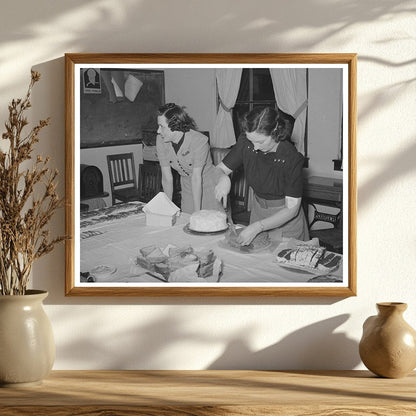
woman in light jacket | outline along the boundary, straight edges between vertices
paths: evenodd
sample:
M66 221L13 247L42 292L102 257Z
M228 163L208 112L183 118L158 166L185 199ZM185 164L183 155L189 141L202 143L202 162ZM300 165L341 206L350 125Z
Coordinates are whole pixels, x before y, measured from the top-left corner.
M169 103L160 107L158 113L158 122L157 153L162 173L162 184L164 192L172 199L173 189L173 181L172 168L179 172L181 183L181 211L188 213L192 213L201 209L223 209L216 199L214 193L215 186L218 181L220 174L217 169L213 166L208 138L198 131L194 121L183 108L173 103Z

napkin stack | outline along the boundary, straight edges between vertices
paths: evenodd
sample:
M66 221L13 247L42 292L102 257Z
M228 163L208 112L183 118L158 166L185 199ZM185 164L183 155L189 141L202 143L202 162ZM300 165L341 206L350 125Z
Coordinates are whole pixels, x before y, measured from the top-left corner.
M159 192L156 196L143 207L143 211L146 216L146 225L151 226L159 226L168 227L173 226L176 222L176 220L180 213L180 209L170 200L164 192Z

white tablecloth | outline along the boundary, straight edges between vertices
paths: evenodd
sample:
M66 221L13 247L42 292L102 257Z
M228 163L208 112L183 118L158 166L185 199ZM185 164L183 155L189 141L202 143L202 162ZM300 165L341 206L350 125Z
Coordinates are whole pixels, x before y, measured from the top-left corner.
M192 235L184 231L184 226L189 222L189 215L183 213L179 216L175 225L171 227L164 227L146 226L144 213L139 212L140 204L125 204L121 206L93 211L81 216L80 263L80 272L88 272L98 265L106 265L116 268L111 278L111 282L149 282L165 284L146 274L137 272L132 275L131 268L131 261L138 253L139 249L153 244L157 245L162 249L169 244L180 247L191 245L194 249L211 248L223 262L223 274L219 283L281 283L308 282L315 275L302 271L295 271L286 269L276 264L274 253L277 243L273 245L266 251L248 254L225 248L218 244L224 238L224 234L210 235ZM342 279L342 266L331 275Z

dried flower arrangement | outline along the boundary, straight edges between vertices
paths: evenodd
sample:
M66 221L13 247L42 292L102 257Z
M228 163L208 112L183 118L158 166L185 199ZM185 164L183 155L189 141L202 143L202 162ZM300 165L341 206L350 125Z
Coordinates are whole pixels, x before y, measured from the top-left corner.
M31 107L30 98L33 86L41 78L38 72L32 71L30 84L25 98L13 100L9 106L9 117L5 124L6 130L0 141L0 252L0 295L24 295L28 286L32 265L35 260L52 251L55 245L65 239L65 235L50 239L50 232L45 228L59 206L63 206L63 200L58 197L56 190L56 179L59 171L53 171L48 167L49 157L38 156L29 168L25 168L32 158L34 146L39 140L38 136L41 129L50 124L50 119L42 120L25 135L24 129L29 123L24 114L27 109Z

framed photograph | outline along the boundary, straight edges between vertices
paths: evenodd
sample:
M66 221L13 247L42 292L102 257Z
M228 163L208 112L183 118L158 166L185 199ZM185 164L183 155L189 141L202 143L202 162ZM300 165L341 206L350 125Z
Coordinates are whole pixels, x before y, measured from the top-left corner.
M66 296L325 296L344 297L356 295L356 54L66 54L66 234Z

